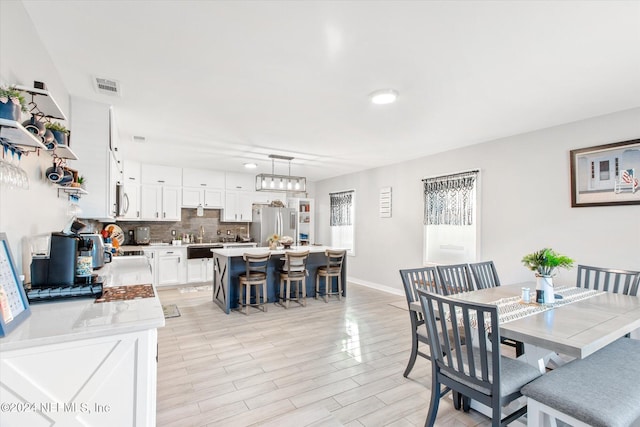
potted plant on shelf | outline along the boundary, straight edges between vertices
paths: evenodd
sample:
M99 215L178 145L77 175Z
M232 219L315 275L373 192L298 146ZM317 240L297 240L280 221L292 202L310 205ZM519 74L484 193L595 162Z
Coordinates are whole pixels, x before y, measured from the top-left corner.
M45 125L46 129L50 130L53 134L54 138L58 145L68 145L68 140L69 130L64 127L63 125L58 122L51 123L46 123Z
M549 248L545 248L524 256L522 259L524 266L535 272L537 284L535 289L544 291L544 303L553 303L555 298L552 278L556 273L558 268L572 268L574 260L558 253Z
M21 92L13 87L0 86L0 118L16 121L20 120L21 111L27 113L27 104L25 99Z
M85 186L86 182L84 177L82 176L78 176L77 180L77 184L78 182L80 188L85 189L86 189Z

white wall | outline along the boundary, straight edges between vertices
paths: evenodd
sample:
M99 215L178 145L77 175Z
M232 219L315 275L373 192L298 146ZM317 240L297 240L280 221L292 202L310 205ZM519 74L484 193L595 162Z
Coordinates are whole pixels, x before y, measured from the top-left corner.
M19 270L29 270L29 265L22 269L22 258L28 249L23 243L26 236L55 231L61 231L67 221L67 203L64 197L58 198L56 189L43 178L43 171L50 166L52 160L49 154L41 152L39 156L34 152L22 158L22 167L27 171L30 181L30 190L10 190L5 186L0 186L0 231L7 233L12 251ZM67 116L69 112L69 95L48 53L37 35L34 27L21 2L15 1L0 1L0 82L8 84L17 84L32 87L34 80L45 82L49 90Z
M356 256L348 258L348 277L353 281L400 292L402 288L398 269L422 266L423 248L423 206L421 178L476 168L481 169L481 259L495 261L502 283L532 280L532 273L523 267L520 261L523 255L547 246L573 258L580 264L640 270L640 205L626 206L571 208L570 193L569 150L640 138L640 108L493 141L397 164L321 181L316 184L317 241L330 244L329 219L329 192L352 188L356 189ZM380 187L393 187L393 218L378 218L378 198ZM560 272L556 281L574 284L575 269Z

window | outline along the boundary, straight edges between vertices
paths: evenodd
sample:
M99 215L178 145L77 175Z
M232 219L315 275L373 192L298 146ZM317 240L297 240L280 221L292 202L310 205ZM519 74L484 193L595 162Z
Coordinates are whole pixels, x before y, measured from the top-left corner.
M455 174L424 179L424 231L425 235L424 260L425 264L450 264L472 262L477 260L478 237L479 233L478 221L477 184L479 171L475 170Z
M599 164L600 176L600 180L602 181L611 179L610 178L609 165L609 161L600 161Z
M354 244L355 240L354 236L355 210L355 191L351 190L334 193L330 193L330 216L331 244L333 247L347 249L348 255L354 255Z

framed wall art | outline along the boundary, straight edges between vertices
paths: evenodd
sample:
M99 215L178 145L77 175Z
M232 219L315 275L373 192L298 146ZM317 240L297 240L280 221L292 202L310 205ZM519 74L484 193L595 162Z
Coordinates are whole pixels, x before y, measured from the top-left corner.
M573 150L570 151L571 187L571 207L607 206L640 204L640 139L621 142Z
M5 336L15 328L30 315L29 303L22 284L17 273L8 242L7 237L5 233L0 233L0 337Z

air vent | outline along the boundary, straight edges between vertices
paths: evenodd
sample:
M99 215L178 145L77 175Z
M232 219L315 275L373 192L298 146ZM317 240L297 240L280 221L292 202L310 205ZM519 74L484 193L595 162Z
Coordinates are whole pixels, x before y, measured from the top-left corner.
M146 137L142 136L133 136L133 142L142 143L146 141Z
M95 86L98 93L106 94L113 96L119 96L121 95L119 83L115 80L108 79L102 78L95 78Z

